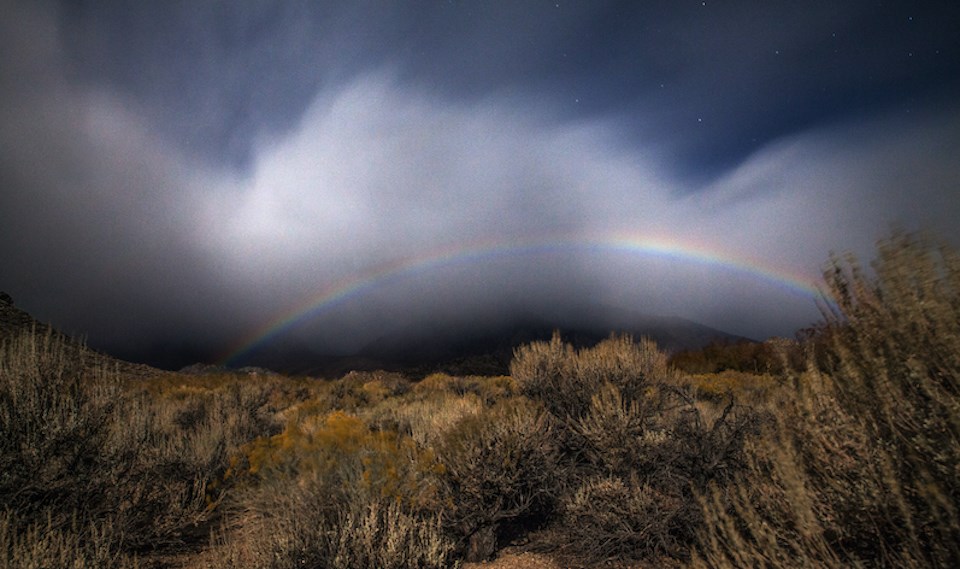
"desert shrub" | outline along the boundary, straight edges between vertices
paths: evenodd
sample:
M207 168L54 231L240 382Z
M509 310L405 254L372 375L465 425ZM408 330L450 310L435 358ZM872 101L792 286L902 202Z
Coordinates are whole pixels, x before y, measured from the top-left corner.
M43 517L54 515L61 524L78 511L85 522L89 512L100 507L99 498L111 488L101 473L103 465L101 450L110 436L110 425L120 393L117 375L108 371L87 366L92 357L85 350L66 345L63 340L51 334L40 335L26 333L5 342L0 353L0 503L17 511L22 522L40 522Z
M704 521L695 495L710 483L728 485L733 474L744 468L744 443L758 428L760 416L752 410L729 404L711 419L686 393L672 386L652 386L641 399L627 400L612 384L607 384L593 397L590 412L573 424L572 438L578 464L568 469L567 490L562 501L560 522L549 537L560 550L593 563L616 558L643 559L667 557L686 558L696 530Z
M687 373L698 374L711 374L732 371L754 374L780 374L784 368L784 355L787 362L802 363L800 353L794 350L795 345L792 341L779 338L759 343L746 340L735 341L725 340L715 340L701 348L678 351L670 356L670 364Z
M330 383L327 398L329 409L334 410L354 411L377 404L387 398L404 394L410 389L410 382L400 374L380 371L372 372L362 372L352 371L340 379Z
M456 379L448 374L437 372L428 375L413 385L413 392L419 395L437 392L452 391Z
M703 518L695 495L711 482L727 484L743 465L743 444L756 430L760 420L758 413L729 401L717 411L700 405L667 364L667 357L649 339L634 343L628 336L612 337L592 348L576 351L555 336L550 343L540 342L517 350L513 370L522 393L544 405L555 424L553 439L559 450L561 516L551 527L547 541L566 553L594 563L621 555L634 558L661 556L684 557ZM646 528L643 548L638 546L629 528ZM619 516L623 525L608 523ZM618 506L608 503L623 500ZM580 516L583 523L573 523Z
M471 376L454 377L450 387L453 392L459 395L471 394L480 397L488 405L492 405L500 400L511 397L517 394L516 384L510 376L483 376L469 375Z
M566 496L560 508L563 532L560 550L588 560L603 560L648 558L665 554L681 555L686 544L679 541L675 535L689 512L684 495L675 493L671 494L640 481L637 477L601 476L587 480L572 493Z
M453 376L443 373L434 373L427 376L413 386L413 393L421 397L442 392L450 392L462 396L470 394L480 397L488 405L492 405L498 401L518 395L518 386L511 376Z
M536 401L541 401L549 412L556 417L576 416L583 413L589 404L589 398L592 394L592 386L584 385L575 372L575 364L576 352L572 346L562 341L559 333L555 332L550 342L537 341L517 348L510 366L511 375L517 383L522 394Z
M624 399L619 389L609 383L602 386L592 398L590 410L582 417L573 422L572 429L581 466L590 466L599 473L621 475L637 470L648 470L654 465L650 462L661 454L654 449L667 443L669 435L660 399L661 392L652 390L650 396L641 401Z
M307 407L290 416L282 433L257 439L246 445L226 476L234 491L227 508L247 527L241 544L225 543L224 566L281 568L286 567L454 567L454 543L440 526L440 476L444 470L431 449L418 447L411 438L391 431L374 430L358 416L341 411L312 414Z
M708 373L682 376L681 383L691 386L697 398L715 402L726 401L730 395L736 396L739 401L765 402L773 391L777 389L780 383L774 375L765 375L729 370L716 373Z
M558 459L549 416L538 406L518 400L504 403L478 414L465 416L447 432L437 446L438 457L444 467L443 480L445 484L446 508L445 520L453 534L459 538L468 560L488 558L496 549L496 534L505 524L534 521L552 508L558 479Z
M776 415L761 437L748 447L746 468L734 489L712 489L706 493L703 504L709 522L702 527L707 566L728 566L845 567L861 561L859 551L874 555L889 545L878 539L896 518L896 503L884 480L889 469L888 456L881 452L863 429L859 418L841 407L835 395L821 377L811 372L798 379L802 386L794 387L789 397L780 398Z
M213 514L212 506L218 498L209 485L224 472L231 449L264 430L257 413L262 397L239 387L211 399L193 395L175 400L152 397L147 390L124 389L119 372L104 367L103 358L58 336L28 334L6 341L0 353L0 503L17 514L7 520L8 543L18 550L77 551L78 558L104 551L121 558L122 554L175 545L196 537Z
M364 413L365 418L372 427L382 430L392 430L402 435L408 435L420 448L432 448L444 437L446 432L464 417L479 414L485 407L485 403L477 396L472 394L458 396L451 392L442 391L438 392L420 391L412 398L393 398Z
M672 373L668 367L666 354L658 350L654 341L642 337L637 343L629 336L613 336L593 347L578 351L561 340L560 334L555 332L550 342L535 342L518 348L511 363L511 374L523 395L543 403L548 411L561 420L581 418L589 409L592 397L603 384L610 383L630 399L640 397L646 385L666 380Z
M368 500L362 496L342 497L342 489L331 487L331 481L312 474L297 479L278 479L257 489L257 500L261 505L254 518L247 515L242 533L223 540L217 551L215 567L237 569L287 569L295 567L309 567L317 569L351 569L361 567L380 567L390 569L442 569L459 567L453 541L443 532L440 514L423 512L414 514L394 500ZM331 490L335 495L340 494L340 499L331 499Z
M781 404L778 422L751 454L752 467L732 501L716 490L704 498L705 513L714 523L706 525L702 540L701 565L719 567L754 565L807 566L953 567L960 564L960 525L957 508L960 498L960 403L957 396L960 373L960 263L954 251L918 235L899 233L879 244L879 254L869 273L852 258L834 258L825 274L828 294L824 322L811 344L811 366L805 373L791 372L794 396Z
M128 380L126 387L132 391L146 393L152 398L175 402L183 402L188 405L198 396L208 400L212 400L224 395L235 399L239 395L243 397L255 396L258 401L257 413L265 417L269 417L291 406L324 394L329 385L325 382L309 378L280 376L275 374L265 375L257 375L235 372L215 371L217 372L192 374L178 373L166 373L144 380Z
M576 374L585 385L593 387L592 392L596 393L597 389L604 384L612 384L629 400L641 399L650 385L670 379L673 375L667 364L668 359L667 354L659 349L653 340L643 337L636 341L630 335L614 335L594 346L580 351L576 358Z
M272 484L285 480L312 477L330 481L331 491L345 492L348 487L351 494L343 494L343 498L359 493L372 499L391 499L404 502L413 508L428 508L436 505L437 487L436 476L443 470L432 450L418 447L410 438L401 436L394 432L373 430L359 417L340 411L327 414L297 417L289 422L280 434L256 439L243 447L224 477L235 484Z
M115 524L123 528L129 546L154 548L165 543L175 544L202 532L204 524L211 518L213 509L222 497L220 482L229 465L229 458L250 441L277 431L277 425L264 412L268 390L253 383L231 383L212 392L196 393L179 401L171 401L141 393L129 394L118 413L105 448L111 455L114 463L124 465L124 473L117 491L122 493L110 514ZM191 418L184 421L185 412Z

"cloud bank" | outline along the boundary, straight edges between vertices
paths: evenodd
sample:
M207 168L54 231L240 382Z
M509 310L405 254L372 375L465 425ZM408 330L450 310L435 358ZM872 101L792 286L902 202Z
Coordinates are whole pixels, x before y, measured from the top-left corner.
M481 97L455 98L447 90L409 81L402 67L378 64L318 88L296 121L283 130L265 129L253 136L248 164L214 163L172 142L138 99L107 84L82 82L71 76L54 9L7 2L4 10L15 15L1 24L0 113L0 283L23 307L67 330L86 333L93 345L169 366L207 358L339 281L379 271L379 267L484 243L519 244L548 240L599 240L625 235L655 240L814 281L830 250L853 250L868 258L874 241L895 225L933 230L957 243L960 111L954 103L933 104L909 117L883 110L791 132L760 146L739 162L698 184L677 173L655 128L640 142L613 113L571 117L529 94L493 91ZM676 314L746 336L788 335L817 318L814 301L737 271L680 259L594 250L504 256L434 269L389 282L323 314L294 335L317 351L344 352L364 346L386 331L445 321L469 327L527 309L577 320L576 307L597 303L648 313Z

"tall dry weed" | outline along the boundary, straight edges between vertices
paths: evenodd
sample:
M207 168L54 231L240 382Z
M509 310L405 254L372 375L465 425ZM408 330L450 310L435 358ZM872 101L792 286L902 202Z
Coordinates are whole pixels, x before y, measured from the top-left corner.
M17 512L19 523L40 522L52 517L54 525L64 525L78 514L84 524L102 508L103 497L111 491L110 477L116 469L106 467L102 458L110 436L111 425L120 396L118 375L100 366L90 365L93 358L85 349L70 345L51 333L43 334L24 333L4 342L0 350L0 503Z
M72 520L68 526L60 526L51 520L23 522L14 511L0 512L0 569L44 569L48 568L93 569L137 569L141 566L137 559L117 551L115 544L118 536L113 535L114 528L108 525L94 525L82 526L78 520Z
M709 521L703 534L699 566L724 567L824 566L931 567L960 567L960 354L960 261L955 251L924 236L900 232L879 243L877 259L867 271L853 257L834 257L826 273L825 323L808 343L811 364L805 372L790 372L792 387L780 402L778 420L751 452L751 472L741 480L735 495L716 489L704 497L704 511Z

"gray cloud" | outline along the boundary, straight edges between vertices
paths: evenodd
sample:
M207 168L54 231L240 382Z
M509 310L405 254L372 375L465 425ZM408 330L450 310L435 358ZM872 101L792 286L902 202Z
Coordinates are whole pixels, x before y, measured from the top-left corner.
M640 97L634 120L622 121L622 110L571 115L557 101L532 89L491 88L468 97L410 65L413 57L377 58L364 51L368 38L352 43L347 29L379 30L382 25L345 24L333 41L348 46L344 73L314 72L266 123L245 112L270 100L269 90L247 94L258 102L239 105L245 165L193 151L193 143L232 122L214 102L236 103L234 95L200 81L199 103L170 104L178 79L152 92L143 80L76 75L82 67L65 46L77 47L72 17L43 4L4 3L10 17L0 24L0 182L0 286L29 311L125 355L162 361L206 357L339 282L377 273L385 266L489 243L601 240L625 235L656 239L769 270L814 278L830 250L852 249L869 258L872 243L893 223L936 231L957 242L960 111L954 102L929 103L908 115L891 105L791 130L753 149L737 162L693 183L672 158L689 134L667 131L657 114L687 112L697 98ZM788 334L817 317L813 302L738 270L608 249L574 249L550 253L502 255L440 266L387 281L332 309L299 333L319 351L360 347L387 330L443 321L472 325L528 309L578 319L576 307L593 302L657 313L678 314L745 335ZM238 57L215 53L205 64L216 77L236 77L233 88L247 89L240 61L252 53L255 67L269 64L267 43L250 42ZM509 53L520 39L483 48L483 39L511 19L504 13L476 23L468 53ZM529 15L522 25L540 51L576 26L570 18L541 31ZM293 26L289 43L279 45L280 59L300 57L314 33ZM269 14L262 17L268 38L293 24L289 13ZM705 71L678 69L682 82L707 89ZM715 108L732 98L738 89L725 83ZM441 55L425 59L443 67L461 59ZM168 129L158 124L182 110L186 115ZM580 8L576 14L600 20L602 10ZM320 51L318 66L337 57L333 51ZM284 86L291 62L272 87ZM199 135L183 134L195 118Z
M5 86L0 107L0 179L5 189L0 200L0 254L4 285L24 307L70 331L87 333L93 343L134 350L138 345L178 338L188 341L202 335L205 320L216 318L216 262L200 255L195 243L199 228L193 215L194 200L200 190L192 181L191 160L157 140L131 103L106 91L74 86L64 76L55 19L35 6L10 5L14 15L0 33L11 42L4 46L4 61L13 63L0 72L0 83Z
M958 173L948 159L957 144L957 111L943 111L916 122L880 117L800 133L770 145L707 187L686 196L655 161L642 161L643 151L627 153L616 145L617 135L608 124L559 123L537 116L536 107L504 106L494 99L466 107L404 88L385 75L373 75L318 99L294 133L261 148L251 176L219 194L212 209L230 220L215 247L232 251L239 277L250 274L249 264L269 267L270 288L291 285L290 277L312 262L323 268L289 294L303 298L329 283L393 259L404 259L442 248L468 248L480 238L519 243L554 236L575 239L629 233L642 236L665 236L689 247L698 247L760 266L814 277L829 251L851 248L869 256L872 243L895 223L953 233L952 220L960 210L950 191ZM717 304L728 305L721 313L744 313L741 334L756 329L784 334L813 316L813 304L807 299L786 318L775 306L785 298L775 294L758 307L754 289L744 295L742 281L694 286L687 303L700 303L701 314ZM644 306L644 291L621 276L642 259L612 256L607 266L591 260L591 270L606 271L606 279L589 287L588 293L615 297ZM585 260L573 254L566 271L579 276ZM680 272L666 286L671 289L698 273ZM675 310L684 305L683 294L665 300ZM552 281L533 282L529 295ZM584 293L581 280L574 291Z

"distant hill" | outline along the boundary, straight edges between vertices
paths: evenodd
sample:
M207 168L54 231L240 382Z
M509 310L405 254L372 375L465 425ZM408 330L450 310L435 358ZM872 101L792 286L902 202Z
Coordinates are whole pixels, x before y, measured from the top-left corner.
M281 373L337 378L351 371L369 371L378 370L401 371L415 377L438 371L461 375L495 375L508 373L514 350L519 346L536 341L549 340L555 330L559 330L564 340L579 348L594 345L615 332L653 338L663 349L671 352L701 348L716 340L733 342L746 339L683 318L642 314L600 305L573 306L571 312L578 315L576 319L552 318L536 314L519 314L509 320L493 324L447 323L420 324L394 330L369 343L356 353L348 355L332 355L315 352L305 345L276 344L262 347L242 364L263 369L247 367L238 371L250 373L265 373L267 369ZM0 341L24 332L57 334L79 348L83 344L36 320L28 313L16 307L9 296L0 292ZM128 376L150 376L164 372L146 365L132 363L93 351L98 355L99 362L117 366ZM200 365L181 370L186 373L208 370L207 366Z
M662 349L672 351L702 347L716 340L738 341L743 338L682 318L639 314L622 312L612 317L608 310L597 306L597 322L567 322L528 315L492 328L466 332L458 328L445 329L441 326L434 329L409 330L383 337L365 347L360 353L367 358L392 362L407 368L435 368L454 373L507 373L514 350L519 346L532 342L549 340L556 329L564 340L577 348L593 346L614 333L627 333L636 337L645 336L655 340Z
M471 374L486 375L506 374L514 351L518 346L535 341L549 340L555 330L559 330L564 340L578 347L592 346L614 333L628 333L635 337L646 336L655 340L661 348L670 351L700 348L716 340L733 342L747 339L682 318L642 314L596 305L577 308L576 314L593 314L594 318L584 319L581 315L576 321L533 314L522 314L508 321L486 326L445 323L410 326L383 335L365 346L354 355L334 356L314 353L306 346L269 346L255 354L248 363L286 373L337 377L349 371L380 369L405 372L414 376L440 371L463 375Z

